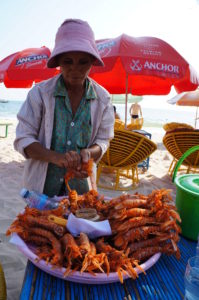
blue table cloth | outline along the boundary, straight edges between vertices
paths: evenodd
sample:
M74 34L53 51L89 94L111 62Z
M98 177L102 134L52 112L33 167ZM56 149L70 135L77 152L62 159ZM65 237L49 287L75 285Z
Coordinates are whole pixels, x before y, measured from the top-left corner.
M126 300L141 299L145 300L150 299L152 300L157 299L166 300L171 299L176 300L184 298L184 274L188 258L195 255L196 247L196 242L185 239L181 237L180 241L178 245L181 252L181 259L178 261L175 257L162 254L158 262L146 271L147 275L140 274L138 279L134 280L130 279L124 281L124 284L118 283L105 284L101 285L89 285L70 282L52 276L43 271L42 271L30 262L28 262L25 275L20 297L21 300L31 299L38 300L44 299L49 300L55 299L58 300L65 299L70 300L82 300L86 299L91 300L100 300L111 299L118 300L122 299Z

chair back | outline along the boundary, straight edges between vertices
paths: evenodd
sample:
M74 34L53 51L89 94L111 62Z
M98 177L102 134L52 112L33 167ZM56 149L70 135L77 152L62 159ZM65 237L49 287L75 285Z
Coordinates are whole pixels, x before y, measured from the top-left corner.
M135 119L131 118L131 124L128 124L127 127L128 129L133 130L140 130L142 128L144 121L144 119L142 118L137 118Z
M125 124L122 120L118 119L115 119L114 129L124 129L125 125Z
M152 141L143 135L138 133L127 130L115 130L114 138L111 140L109 148L103 156L101 162L105 165L115 167L123 167L136 165L144 160L152 154L157 148L156 144Z
M194 146L199 145L199 130L192 130L186 129L188 130L174 130L176 131L166 133L164 137L163 138L163 143L170 154L177 160L179 160L185 152L189 149ZM183 161L183 165L194 168L199 168L199 151L196 151L190 155Z
M170 131L181 128L186 128L194 130L193 126L192 126L188 124L184 123L170 122L171 123L167 123L163 125L163 129L167 132L168 131Z

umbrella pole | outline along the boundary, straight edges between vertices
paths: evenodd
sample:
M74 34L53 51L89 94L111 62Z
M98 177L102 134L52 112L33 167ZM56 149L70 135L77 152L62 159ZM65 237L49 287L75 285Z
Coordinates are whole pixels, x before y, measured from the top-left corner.
M197 106L196 111L195 123L195 127L196 129L197 121L199 119L198 114L198 108Z
M127 127L127 110L128 96L128 73L126 73L126 87L125 102L125 130Z

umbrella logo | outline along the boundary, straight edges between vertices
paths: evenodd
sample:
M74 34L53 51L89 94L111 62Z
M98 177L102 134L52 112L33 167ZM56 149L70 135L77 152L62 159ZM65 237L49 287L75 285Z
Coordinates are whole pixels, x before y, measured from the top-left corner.
M142 65L141 65L139 60L132 60L132 62L130 66L130 68L134 71L141 71L142 69Z
M114 47L116 43L115 41L108 41L110 42L101 43L97 44L97 48L101 55L103 57L107 56L111 51L112 47Z
M22 64L31 62L40 60L44 59L48 59L48 55L44 54L42 55L31 55L26 57L22 57L16 60L16 65L20 65Z
M147 61L144 62L143 65L140 63L140 60L136 60L132 59L132 61L130 65L130 68L134 71L141 71L142 69L147 70L149 70L164 73L162 72L171 73L175 75L175 76L179 76L179 66L177 65L167 64L159 62L155 62Z

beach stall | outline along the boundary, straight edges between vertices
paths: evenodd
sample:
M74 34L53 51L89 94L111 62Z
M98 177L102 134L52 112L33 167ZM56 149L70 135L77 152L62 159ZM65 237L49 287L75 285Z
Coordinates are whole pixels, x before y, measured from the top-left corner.
M26 207L16 218L8 229L7 234L12 236L11 241L28 260L26 271L20 297L21 300L32 299L128 299L182 299L184 295L184 275L187 259L195 253L196 243L179 237L180 231L179 226L180 218L174 206L168 190L153 190L148 196L141 193L108 198L93 190L83 195L79 195L74 191L69 189L69 198L59 199L57 209L49 211L38 209L38 207ZM187 62L163 41L159 44L159 40L155 38L131 38L125 34L116 39L99 41L98 46L105 64L104 71L100 74L96 68L91 71L91 76L113 93L126 93L126 106L128 93L139 95L161 95L168 94L173 84L178 92L185 90L194 90L198 85L199 79ZM21 77L21 83L30 86L33 81L39 81L45 78L34 77ZM137 49L137 53L132 56L126 50L133 41L133 49ZM76 233L70 231L69 223L76 224ZM10 81L5 81L7 85L17 84L16 80L12 77ZM121 52L121 56L113 55L117 50ZM174 60L167 60L163 53L167 53L167 57ZM8 80L7 74L1 81ZM115 70L111 81L112 70ZM46 62L46 58L39 57ZM39 56L33 59L34 63ZM70 175L67 179L67 185Z

